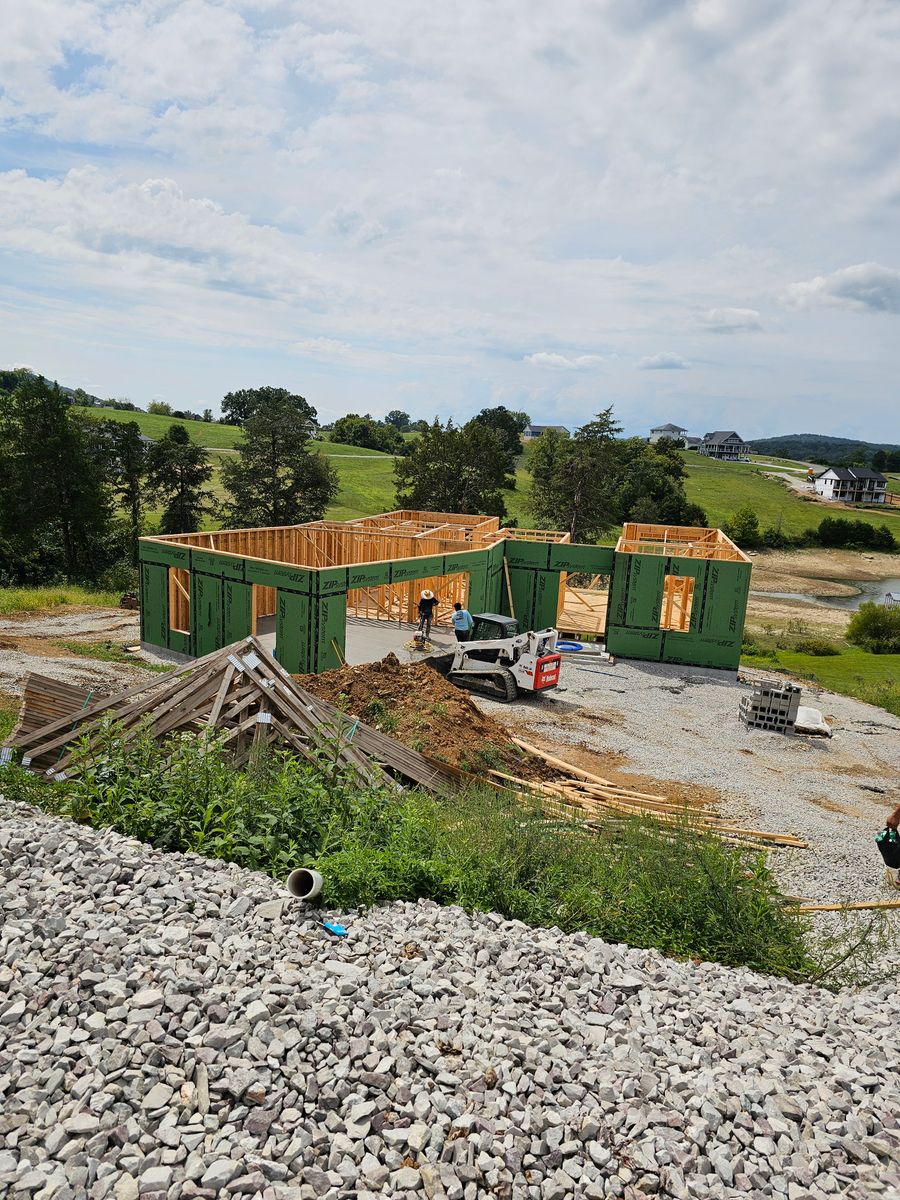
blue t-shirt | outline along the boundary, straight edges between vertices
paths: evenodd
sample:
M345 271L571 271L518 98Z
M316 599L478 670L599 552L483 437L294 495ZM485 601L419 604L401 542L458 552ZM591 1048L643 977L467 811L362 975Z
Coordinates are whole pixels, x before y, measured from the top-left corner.
M473 627L474 623L471 614L465 609L455 610L451 615L451 619L453 626L456 631L468 631Z

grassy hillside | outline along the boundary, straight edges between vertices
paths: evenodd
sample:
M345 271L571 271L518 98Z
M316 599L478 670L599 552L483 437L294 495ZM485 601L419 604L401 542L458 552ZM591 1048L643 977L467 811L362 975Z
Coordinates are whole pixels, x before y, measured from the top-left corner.
M74 411L98 418L107 418L125 423L131 421L137 422L142 434L155 440L162 438L171 426L177 424L186 428L192 441L209 449L234 449L241 438L242 431L239 427L193 420L183 420L167 416L139 412L135 413L121 410L89 408L73 406ZM382 452L328 441L316 442L316 448L327 455L357 455L390 458Z
M720 526L742 505L752 505L758 516L761 528L777 525L779 519L785 533L795 535L817 525L825 517L831 515L848 518L852 515L845 510L807 500L780 481L757 474L753 464L725 463L687 452L685 458L687 469L686 489L689 499L701 505L705 510L712 526ZM887 524L900 538L900 506L882 510L864 509L854 510L853 518L875 525Z

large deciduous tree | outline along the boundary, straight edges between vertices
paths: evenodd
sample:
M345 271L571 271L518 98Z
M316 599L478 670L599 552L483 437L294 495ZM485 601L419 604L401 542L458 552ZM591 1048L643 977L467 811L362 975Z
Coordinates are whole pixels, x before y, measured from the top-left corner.
M405 442L397 428L391 424L382 424L367 415L348 414L334 422L331 436L334 442L382 451L394 454L404 452Z
M514 471L515 460L522 452L522 434L531 421L528 414L520 411L508 410L503 404L490 408L483 408L471 421L486 426L494 431L508 455L507 471Z
M148 489L163 506L160 528L162 533L192 532L198 530L205 514L214 510L214 496L207 486L214 472L209 456L201 446L191 441L187 429L181 425L172 425L163 437L154 443L147 454L146 470Z
M451 420L446 426L435 420L413 443L407 456L395 463L396 501L399 507L424 510L505 516L504 489L512 486L513 480L508 474L508 454L494 431L485 425L472 422L461 428L455 427Z
M223 418L230 423L242 426L254 415L261 406L284 402L290 404L295 410L299 419L305 419L308 429L308 437L312 436L316 428L316 411L302 396L290 392L284 388L265 386L260 388L242 389L226 394L222 403Z
M286 525L321 519L340 488L337 474L327 457L310 451L310 442L315 429L315 411L301 398L292 396L283 389L260 389L261 394L244 423L244 435L237 448L238 454L222 467L222 481L229 498L225 506L225 522L234 527L252 527Z

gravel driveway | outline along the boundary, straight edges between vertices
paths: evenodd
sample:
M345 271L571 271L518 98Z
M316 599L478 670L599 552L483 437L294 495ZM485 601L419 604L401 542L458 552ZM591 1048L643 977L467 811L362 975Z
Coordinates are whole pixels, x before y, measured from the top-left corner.
M804 686L803 702L820 708L835 733L831 740L747 730L738 718L739 700L750 688L729 672L620 660L615 664L566 661L559 690L544 697L528 697L508 706L478 699L478 703L506 724L537 732L560 747L581 746L603 755L613 755L624 771L714 789L721 795L721 814L750 826L801 835L810 842L810 850L773 850L768 858L786 892L822 901L886 898L883 871L873 838L891 808L900 802L900 721L886 712L853 699ZM767 679L764 672L743 670L740 679Z

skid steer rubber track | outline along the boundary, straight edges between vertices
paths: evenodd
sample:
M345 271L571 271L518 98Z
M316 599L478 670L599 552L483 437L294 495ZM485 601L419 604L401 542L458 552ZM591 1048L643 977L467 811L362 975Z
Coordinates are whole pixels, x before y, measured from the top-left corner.
M496 667L490 670L466 671L468 670L451 671L447 677L451 683L458 687L503 703L511 703L518 698L518 688L515 678L509 670L503 667Z

